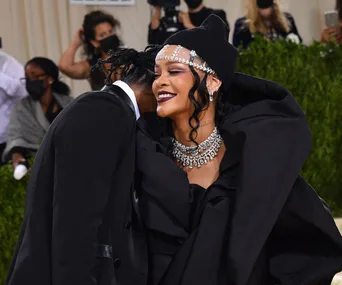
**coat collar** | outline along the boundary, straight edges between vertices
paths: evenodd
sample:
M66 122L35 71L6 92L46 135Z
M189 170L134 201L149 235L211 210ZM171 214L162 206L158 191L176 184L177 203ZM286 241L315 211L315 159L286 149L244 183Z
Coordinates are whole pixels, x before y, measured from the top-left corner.
M110 86L105 86L101 91L102 93L102 91L110 93L118 97L119 99L120 100L125 102L125 103L130 109L133 113L135 117L136 115L135 108L133 103L129 96L128 96L122 88L116 85L108 85Z

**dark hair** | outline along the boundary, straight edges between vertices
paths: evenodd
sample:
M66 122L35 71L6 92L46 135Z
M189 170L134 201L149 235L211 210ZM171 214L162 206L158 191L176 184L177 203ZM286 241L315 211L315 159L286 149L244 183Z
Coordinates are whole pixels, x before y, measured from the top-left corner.
M83 46L84 50L84 54L91 58L96 54L95 48L94 47L91 43L92 40L95 40L95 27L99 24L107 22L108 23L114 28L120 28L120 22L111 15L103 12L103 11L98 10L89 13L85 15L83 23L83 33L84 37L83 39L84 43Z
M197 131L200 126L200 122L198 117L201 112L205 110L209 107L209 94L206 85L206 83L208 76L207 72L200 83L200 78L198 74L195 69L191 66L189 66L191 71L195 78L195 82L193 86L190 90L188 96L190 100L194 106L194 110L192 114L189 119L189 125L191 128L189 135L189 139L197 145L196 139L198 134ZM216 102L215 124L219 126L223 118L224 110L224 104L222 100L223 95L221 90L224 89L221 87L218 91ZM200 102L195 98L194 94L197 89L199 97L200 98ZM195 124L192 123L195 122Z
M342 0L336 0L336 7L335 7L338 12L339 16L339 19L342 20Z
M53 91L61 95L69 95L70 93L70 89L68 85L63 82L62 83L59 79L59 71L57 65L51 60L47 58L41 57L34 57L25 64L25 70L28 64L34 64L41 68L45 73L47 75L53 78L54 82L51 85L52 91Z
M148 46L143 52L139 52L134 49L128 48L119 48L118 50L108 52L111 56L106 59L99 59L96 65L92 68L91 72L93 72L95 68L99 68L103 70L105 62L111 64L108 75L105 81L106 85L112 84L111 76L120 69L121 80L129 84L134 83L151 86L155 78L154 72L155 58L161 47L157 46Z

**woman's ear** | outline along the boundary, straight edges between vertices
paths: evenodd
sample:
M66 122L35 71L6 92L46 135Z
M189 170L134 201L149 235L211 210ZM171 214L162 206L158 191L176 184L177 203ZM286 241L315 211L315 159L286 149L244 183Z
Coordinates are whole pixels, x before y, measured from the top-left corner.
M219 79L214 75L210 74L207 78L207 89L209 93L209 94L213 94L218 91L218 90L222 84L222 81Z
M55 80L50 76L47 77L48 81L47 81L50 86Z

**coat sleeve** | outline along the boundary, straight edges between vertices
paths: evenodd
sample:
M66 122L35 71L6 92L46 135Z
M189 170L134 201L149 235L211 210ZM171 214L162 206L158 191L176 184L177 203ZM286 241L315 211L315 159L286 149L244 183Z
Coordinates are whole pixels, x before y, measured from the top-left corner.
M12 100L16 98L18 100L24 98L27 94L27 92L24 84L22 84L19 78L14 78L8 75L3 72L0 72L0 89L2 89L5 93L7 95L12 98Z
M238 48L242 43L243 48L246 48L248 44L252 41L252 36L248 28L245 24L245 18L240 18L235 22L233 36L233 45Z
M94 285L98 283L91 273L96 261L97 235L111 187L112 177L125 152L125 145L132 136L135 129L134 115L130 116L115 96L106 96L101 93L97 93L84 98L64 111L66 112L61 120L58 120L54 137L55 158L52 229L52 272L53 284L58 285Z
M148 44L153 45L162 44L166 38L165 32L162 30L160 26L158 28L154 29L151 28L151 24L149 24L148 31Z

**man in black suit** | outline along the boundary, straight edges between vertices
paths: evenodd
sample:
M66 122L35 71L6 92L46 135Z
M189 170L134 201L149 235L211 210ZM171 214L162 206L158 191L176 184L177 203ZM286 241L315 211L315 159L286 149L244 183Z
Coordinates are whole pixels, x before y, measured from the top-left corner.
M151 88L154 77L154 60L158 49L154 48L139 53L132 49L120 50L103 63L112 63L109 77L119 67L123 68L121 75L122 81L117 81L101 90L87 93L79 97L62 112L51 126L42 143L33 166L27 191L27 197L24 221L6 283L8 285L32 284L37 285L87 285L104 284L108 285L121 284L130 285L145 284L147 265L142 236L139 231L136 196L132 185L135 161L135 135L136 121L143 111L155 111L156 104Z

